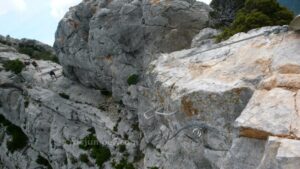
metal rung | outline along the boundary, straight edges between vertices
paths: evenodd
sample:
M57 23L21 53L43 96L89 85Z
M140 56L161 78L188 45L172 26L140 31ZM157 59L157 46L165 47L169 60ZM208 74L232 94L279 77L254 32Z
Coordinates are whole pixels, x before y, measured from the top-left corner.
M161 107L159 108L154 108L147 110L149 111L144 112L144 117L148 120L154 117L155 115L156 114L164 116L170 116L175 114L178 112L172 112L166 113L160 112L165 108ZM147 115L150 113L153 112L153 114L151 115Z
M163 108L162 108L160 109L156 111L155 110L155 114L166 116L169 116L177 113L178 112L174 112L164 113L159 111L163 110Z
M152 118L153 116L154 118L154 113L152 116L148 116L147 114L155 110L157 108L152 108L147 111L143 113L146 120L147 119L148 120Z

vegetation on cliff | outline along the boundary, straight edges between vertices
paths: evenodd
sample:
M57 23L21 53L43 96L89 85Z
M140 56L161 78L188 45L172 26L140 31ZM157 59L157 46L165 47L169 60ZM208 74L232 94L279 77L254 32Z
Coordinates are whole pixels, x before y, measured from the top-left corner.
M18 48L18 52L29 55L32 59L41 60L49 60L58 63L58 58L50 52L41 48L39 48L33 45L28 45L20 44Z
M11 71L17 74L21 73L23 69L25 66L20 60L16 59L17 60L11 60L7 61L3 64L3 68L4 67L6 71Z
M134 74L130 76L129 76L127 80L128 85L130 86L131 85L136 85L139 81L139 76L135 74Z
M21 150L22 149L27 145L28 141L28 137L24 133L21 128L13 124L9 121L2 115L0 115L0 125L1 125L7 128L6 129L7 134L11 136L11 138L8 142L7 140L7 146L8 150L12 153L17 150Z
M233 35L240 32L246 32L252 29L261 27L266 26L285 25L290 23L290 22L293 18L293 13L286 8L281 6L280 5L276 0L247 0L245 3L244 7L238 11L236 16L233 22L229 27L225 28L223 33L217 37L217 41L221 41L227 39Z
M237 11L244 7L245 0L212 0L210 4L210 5L214 10L209 13L213 21L212 26L213 27L218 28L226 26L229 26L233 21L236 15Z
M90 156L96 160L96 163L99 168L102 168L103 164L111 158L111 154L110 149L106 146L100 143L97 139L94 133L92 131L92 133L88 135L82 140L80 146L79 144L79 148L83 149L84 150L90 151Z
M47 169L52 169L52 168L48 160L40 155L39 154L37 160L36 158L36 163L47 167Z

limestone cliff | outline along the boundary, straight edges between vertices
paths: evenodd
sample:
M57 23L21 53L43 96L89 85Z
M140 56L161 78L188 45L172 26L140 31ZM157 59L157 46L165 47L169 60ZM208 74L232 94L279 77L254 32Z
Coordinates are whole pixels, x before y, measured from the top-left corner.
M67 76L78 80L84 85L111 91L114 97L120 99L126 91L128 87L126 81L129 76L136 74L143 78L143 72L149 63L154 57L153 53L169 52L190 47L192 38L203 28L207 27L208 23L208 13L211 9L208 5L192 0L166 0L161 2L156 0L132 0L126 1L116 0L112 1L104 0L88 0L71 9L65 16L60 23L56 35L56 39L54 47L63 66Z
M96 168L113 169L283 169L299 169L300 153L299 93L300 83L300 35L286 27L266 27L235 35L228 40L217 44L213 39L220 31L208 28L210 7L194 0L112 0L86 0L77 6L70 9L58 26L54 48L58 56L61 65L50 61L30 59L39 65L40 71L31 65L26 67L18 74L6 70L6 63L10 60L18 59L23 62L28 61L30 56L18 52L18 46L11 45L4 40L0 42L0 168L9 169L19 168L24 169L50 168L57 169L92 169ZM51 79L49 71L54 71L57 77Z

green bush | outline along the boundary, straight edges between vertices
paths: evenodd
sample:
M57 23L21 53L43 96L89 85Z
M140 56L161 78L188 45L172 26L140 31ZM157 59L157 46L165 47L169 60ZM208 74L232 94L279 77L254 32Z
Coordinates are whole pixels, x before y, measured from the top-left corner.
M92 127L87 130L87 131L91 133L91 134L95 134L96 132L94 127Z
M4 116L0 114L0 124L4 125L2 126L8 126L12 124L4 117Z
M137 84L139 80L139 76L135 74L134 74L130 76L129 76L127 80L128 85L133 85Z
M29 56L33 59L40 60L48 60L58 63L58 58L50 52L43 49L38 48L34 46L26 45L20 45L18 49L18 52L24 54L28 55Z
M28 139L27 135L25 135L21 128L12 124L8 126L7 129L8 134L12 136L12 140L7 142L7 147L10 152L14 152L14 151L23 149L27 144L28 143Z
M126 151L126 145L125 144L121 144L119 145L118 146L119 152L122 153Z
M52 169L52 168L48 160L45 158L39 155L38 156L37 160L36 158L36 163L47 167L47 169Z
M79 158L81 162L88 164L89 163L89 159L87 154L81 154Z
M114 169L135 169L133 165L133 164L128 162L126 158L125 160L124 158L117 164L115 164L113 165Z
M92 151L91 155L95 160L96 158L96 164L101 168L103 164L111 158L111 153L108 147L103 145L99 145L99 146L93 148Z
M6 129L7 134L11 136L13 138L9 141L6 142L8 150L12 153L17 150L21 150L22 149L26 146L28 142L28 138L26 134L25 135L21 128L13 124L9 121L2 115L0 115L0 123L7 128Z
M25 66L20 60L16 59L17 60L11 60L4 62L3 67L4 67L6 71L11 71L15 73L16 74L17 74L21 73L23 69Z
M70 98L70 96L64 93L59 93L60 96L65 99L69 100Z
M224 32L218 36L217 37L217 41L221 41L227 39L233 35L240 32L246 32L252 29L258 28L261 27L266 26L285 25L290 23L293 18L293 13L288 10L287 8L280 6L280 4L275 0L247 0L243 8L239 10L233 22L229 27L225 28Z
M148 167L148 169L160 169L157 167Z
M81 145L80 143L79 148L83 149L84 150L88 150L92 149L95 144L99 144L98 140L97 140L96 136L92 135L94 134L90 134L88 135L81 140Z
M91 134L89 134L82 140L80 146L79 144L79 148L86 150L92 151L91 152L91 157L95 159L96 161L97 166L100 168L102 168L103 164L111 158L111 153L108 147L104 145L101 144L97 139L95 135Z

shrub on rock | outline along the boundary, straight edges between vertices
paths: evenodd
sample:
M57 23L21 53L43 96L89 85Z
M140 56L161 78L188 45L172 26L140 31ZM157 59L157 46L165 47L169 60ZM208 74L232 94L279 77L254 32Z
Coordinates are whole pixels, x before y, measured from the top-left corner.
M57 56L53 55L51 52L44 50L41 48L39 48L35 46L28 45L24 45L20 44L18 50L20 53L25 54L29 56L34 59L39 60L48 60L58 63L58 59Z
M133 85L137 84L139 80L139 76L135 74L134 74L130 76L129 76L127 80L128 85Z
M103 164L111 158L111 154L110 149L106 146L102 144L99 142L94 134L89 134L82 140L80 146L79 144L79 148L84 149L82 150L87 150L91 152L91 157L95 159L96 161L97 166L100 168L102 168Z
M118 164L115 164L113 165L114 169L135 169L135 168L132 163L130 163L127 161L128 160L123 158Z
M126 145L124 144L120 144L118 147L120 153L122 153L126 151Z
M12 153L18 150L24 149L28 142L28 138L27 135L23 132L21 128L13 124L9 121L2 115L0 115L0 123L1 125L6 127L6 133L12 137L11 140L7 141L7 146L8 150Z
M217 41L225 40L229 38L231 36L237 33L242 32L246 32L252 29L253 29L265 26L286 25L290 23L293 18L293 13L286 8L281 6L280 5L276 0L247 0L243 8L239 10L232 24L227 28L225 28L224 32L217 37Z
M47 167L47 169L52 169L52 168L48 160L45 158L39 155L38 156L37 160L36 158L36 163Z
M81 162L88 164L89 163L89 159L87 154L81 154L79 158Z
M21 73L23 69L25 66L20 60L16 59L17 60L11 60L7 61L3 64L3 68L4 67L6 71L11 71L17 74Z

